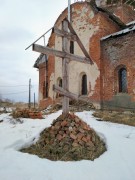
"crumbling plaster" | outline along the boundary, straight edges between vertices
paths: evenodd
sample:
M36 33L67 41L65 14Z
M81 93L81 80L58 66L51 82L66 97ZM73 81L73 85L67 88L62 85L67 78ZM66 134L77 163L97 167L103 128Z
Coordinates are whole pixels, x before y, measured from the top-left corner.
M89 93L88 92L88 96L92 96L94 92L96 81L100 74L100 72L95 62L93 65L78 62L74 61L70 61L69 66L69 90L73 93L80 95L81 93L81 85L80 74L84 72L87 76L87 88L91 87L91 89L87 89ZM90 43L89 39L98 31L99 27L89 23L92 19L94 16L94 12L89 8L91 7L87 8L83 5L82 8L76 9L76 7L75 6L72 10L73 14L72 19L72 25L80 39L82 40L84 46L89 53L89 47ZM53 84L57 84L57 80L60 76L62 79L62 61L59 57L55 57L55 73L52 73L50 79L49 97L54 98L57 94L53 92L52 88ZM55 44L54 48L58 50L62 50L62 38L57 36L55 38ZM74 54L77 55L84 57L84 55L77 43L75 41L74 46ZM61 29L61 23L58 28Z

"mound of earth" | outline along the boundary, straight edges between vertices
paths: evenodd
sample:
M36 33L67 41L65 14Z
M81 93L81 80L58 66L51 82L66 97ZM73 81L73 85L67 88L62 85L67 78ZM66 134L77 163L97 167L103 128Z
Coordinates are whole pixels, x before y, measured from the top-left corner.
M73 114L68 114L67 117L63 118L63 115L59 116L56 120L54 120L51 127L45 129L41 132L40 137L36 144L32 145L29 147L21 150L21 152L24 152L37 155L41 158L45 158L56 161L56 160L67 161L88 160L93 160L98 157L106 151L106 147L105 144L96 133L95 131L78 117Z

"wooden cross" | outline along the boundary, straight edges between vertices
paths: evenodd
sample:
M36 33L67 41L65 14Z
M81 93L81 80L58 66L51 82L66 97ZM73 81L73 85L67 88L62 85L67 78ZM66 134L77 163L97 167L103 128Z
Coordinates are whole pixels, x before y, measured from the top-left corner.
M63 111L63 115L66 116L69 112L69 98L79 100L83 99L77 95L70 92L69 91L69 62L72 60L79 62L91 64L93 64L93 62L89 56L89 55L82 43L69 21L66 19L65 18L62 22L62 30L58 29L55 25L53 29L55 34L57 35L61 37L62 37L62 51L55 50L48 47L40 46L42 45L33 44L33 51L39 52L43 54L52 55L62 58L62 80L63 78L62 88L56 85L53 86L53 90L58 93L63 95L63 105L62 107ZM69 50L69 42L72 41L77 41L77 42L85 56L85 57L78 56L70 53ZM70 33L69 31L70 29Z

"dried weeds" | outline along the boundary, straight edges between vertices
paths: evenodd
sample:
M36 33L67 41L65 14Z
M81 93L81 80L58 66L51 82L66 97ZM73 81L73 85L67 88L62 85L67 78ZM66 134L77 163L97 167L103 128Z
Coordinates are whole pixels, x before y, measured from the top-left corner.
M103 110L105 111L95 111L93 114L94 117L99 118L98 120L106 121L110 121L110 122L123 124L133 126L135 126L135 112L123 111L124 112L111 111L107 111Z

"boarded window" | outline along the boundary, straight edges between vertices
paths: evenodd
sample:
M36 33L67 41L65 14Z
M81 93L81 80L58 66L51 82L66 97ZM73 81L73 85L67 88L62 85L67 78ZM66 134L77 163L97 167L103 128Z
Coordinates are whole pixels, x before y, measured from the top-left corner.
M127 91L127 72L125 68L121 68L119 71L119 92L126 93Z

